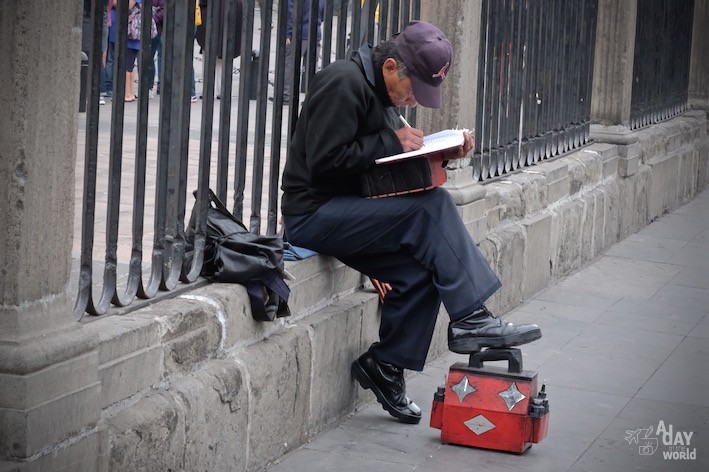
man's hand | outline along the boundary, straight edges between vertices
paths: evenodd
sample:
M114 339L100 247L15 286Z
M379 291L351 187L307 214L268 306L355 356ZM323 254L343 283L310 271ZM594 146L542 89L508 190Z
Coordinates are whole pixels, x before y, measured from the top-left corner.
M395 132L400 141L404 152L407 152L417 150L421 148L423 144L423 131L419 129L409 127L405 127L394 131Z
M464 142L461 146L447 150L441 152L441 160L448 160L459 159L465 157L470 151L474 146L475 141L472 132L463 133L464 138Z

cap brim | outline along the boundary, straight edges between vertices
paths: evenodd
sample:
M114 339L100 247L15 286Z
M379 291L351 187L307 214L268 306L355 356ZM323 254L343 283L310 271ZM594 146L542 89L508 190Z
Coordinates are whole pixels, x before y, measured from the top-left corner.
M427 84L414 75L412 74L410 78L414 94L417 102L421 105L428 108L441 108L441 88Z

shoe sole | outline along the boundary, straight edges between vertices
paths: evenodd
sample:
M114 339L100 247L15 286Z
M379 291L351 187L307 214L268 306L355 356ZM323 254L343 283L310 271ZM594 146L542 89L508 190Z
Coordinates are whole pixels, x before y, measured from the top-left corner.
M517 335L483 338L482 339L476 338L463 339L458 341L449 342L449 350L459 354L468 354L482 350L484 348L504 348L516 346L528 343L542 338L541 329L535 329Z
M359 364L355 361L352 365L351 370L353 376L364 390L369 389L376 395L377 400L388 413L402 422L409 424L417 424L421 421L421 416L407 415L400 412L391 405L381 391L374 382Z

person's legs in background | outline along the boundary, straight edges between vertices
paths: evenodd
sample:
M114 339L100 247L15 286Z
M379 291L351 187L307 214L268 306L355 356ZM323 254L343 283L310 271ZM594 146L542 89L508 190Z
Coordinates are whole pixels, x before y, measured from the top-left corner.
M152 95L155 84L155 79L157 75L157 90L159 94L159 88L161 55L162 54L158 52L161 50L161 34L159 34L151 40L151 54L152 60L151 60L149 76L150 90L151 97ZM158 63L157 70L155 63L156 55L158 58Z
M104 87L105 96L112 97L113 93L114 66L115 60L115 43L109 42L108 45L104 70L104 77L105 89Z
M133 102L136 98L134 86L134 66L138 51L130 48L126 48L126 73L125 96L125 102Z

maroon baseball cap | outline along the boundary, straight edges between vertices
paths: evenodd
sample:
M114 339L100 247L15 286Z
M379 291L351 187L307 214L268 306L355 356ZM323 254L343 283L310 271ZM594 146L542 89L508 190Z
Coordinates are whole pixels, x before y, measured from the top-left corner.
M416 20L410 22L403 31L397 34L394 41L400 55L409 72L413 90L417 102L423 106L431 108L441 108L441 91L440 87L444 78L449 72L452 60L452 47L450 42L441 30L429 23L422 21Z

